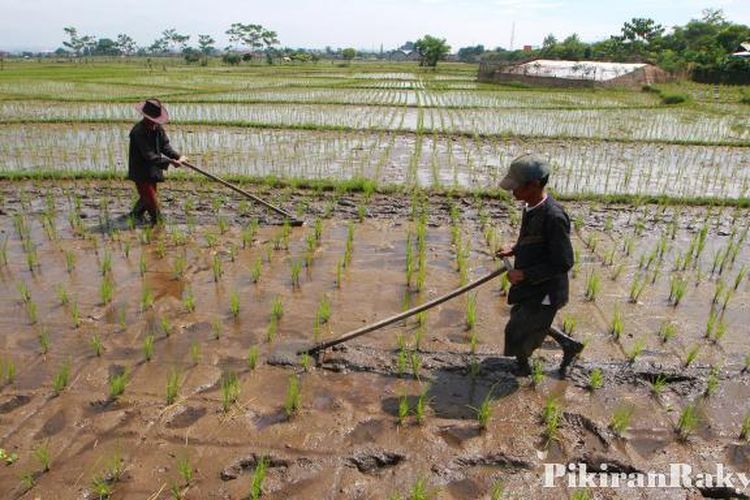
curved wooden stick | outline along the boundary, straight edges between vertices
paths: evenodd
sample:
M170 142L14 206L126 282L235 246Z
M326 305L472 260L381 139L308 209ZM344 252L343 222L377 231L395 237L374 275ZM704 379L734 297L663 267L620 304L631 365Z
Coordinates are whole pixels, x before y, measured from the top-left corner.
M305 353L312 354L325 349L379 329L434 307L483 284L504 273L514 268L508 259L504 258L502 267L466 285L437 298L403 312L347 333L335 339L318 343L310 347L297 351L297 356Z
M184 160L181 164L207 177L252 200L285 217L291 225L298 226L303 224L303 221L297 220L295 216L284 210L271 204L260 198L228 182L221 178L185 161Z

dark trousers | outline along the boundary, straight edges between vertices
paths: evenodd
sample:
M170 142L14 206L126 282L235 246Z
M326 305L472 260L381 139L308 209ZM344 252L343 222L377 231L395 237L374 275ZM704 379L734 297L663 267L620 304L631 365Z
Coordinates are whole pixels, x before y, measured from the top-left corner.
M155 182L143 181L135 181L136 187L139 194L139 198L132 210L130 214L137 218L142 218L144 213L148 211L152 223L157 223L161 216L157 196L157 185Z
M513 356L523 360L528 359L534 351L542 345L544 338L548 335L558 307L526 302L513 305L510 314L510 318L505 328L505 336L504 355Z

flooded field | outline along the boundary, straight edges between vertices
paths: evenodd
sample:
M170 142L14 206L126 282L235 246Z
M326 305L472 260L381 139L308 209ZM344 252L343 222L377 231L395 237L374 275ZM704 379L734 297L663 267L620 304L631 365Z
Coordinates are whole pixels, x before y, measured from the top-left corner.
M419 317L358 339L315 360L302 358L293 366L271 364L275 350L329 338L437 296L497 267L491 253L501 244L512 242L520 214L513 203L487 199L274 190L258 193L300 214L308 223L299 229L280 225L258 209L199 183L171 182L162 192L168 224L155 232L114 221L131 206L132 193L125 182L34 182L1 183L3 251L0 288L2 387L0 391L0 444L16 458L14 465L0 468L0 487L11 496L94 496L98 488L110 487L118 497L167 497L172 490L191 498L248 496L262 469L261 489L267 497L383 498L424 488L435 498L487 497L500 489L519 497L558 498L570 490L540 487L545 462L615 463L625 471L665 470L672 461L707 469L717 461L739 472L750 466L750 446L741 434L750 410L750 355L746 328L750 299L747 209L569 204L577 258L569 303L556 321L587 345L566 381L555 372L561 353L552 343L539 350L534 377L515 379L501 350L508 311L500 279ZM654 496L681 498L711 491L653 490ZM615 491L607 496L632 498L633 490ZM409 253L419 264L407 275ZM676 282L686 285L676 299Z
M727 490L704 484L680 488L625 488L542 487L549 464L575 463L625 474L668 471L675 462L709 473L720 463L733 474L750 471L750 251L749 246L750 131L740 89L675 82L664 88L689 95L687 103L666 107L652 91L538 89L477 83L475 66L446 63L433 73L411 64L295 65L198 68L136 59L113 64L9 63L0 74L0 456L0 493L7 498L498 498L719 498L749 494L739 483ZM511 360L502 355L508 282L502 277L427 312L313 356L296 356L297 348L330 339L434 298L497 269L496 249L514 242L521 219L520 207L496 190L510 159L530 150L548 157L554 169L549 185L571 214L575 254L570 303L556 316L558 326L586 344L566 379L556 372L562 353L550 339L536 354L531 377L513 377ZM294 213L307 224L295 228L184 169L170 169L160 192L167 223L154 230L123 219L134 201L134 189L125 179L129 128L139 119L133 104L152 95L165 100L173 120L167 127L173 146L197 164Z

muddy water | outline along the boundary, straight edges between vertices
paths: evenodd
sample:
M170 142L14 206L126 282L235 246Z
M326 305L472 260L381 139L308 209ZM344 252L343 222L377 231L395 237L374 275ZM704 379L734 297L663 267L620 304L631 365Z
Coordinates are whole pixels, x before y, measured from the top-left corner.
M569 206L569 211L587 222L573 240L582 261L571 287L571 301L561 314L576 317L575 336L588 342L583 357L564 381L555 373L561 351L550 341L537 352L545 377L535 386L510 374L512 362L502 356L503 328L509 312L497 281L477 292L476 353L471 352L470 334L465 327L466 299L461 297L429 312L422 327L413 318L323 354L320 366L282 366L265 363L274 350L288 343L330 338L403 309L405 294L413 305L460 286L449 224L447 199L431 198L427 235L425 288L420 292L406 289L406 235L412 230L410 199L377 195L368 201L349 195L272 191L262 194L289 208L304 204L309 222L330 210L309 267L302 266L298 287L292 284L291 263L303 259L312 225L291 229L285 249L282 227L256 209L204 190L206 186L174 183L161 192L170 223L145 242L146 230L99 231L100 199L107 197L112 217L125 212L130 202L130 188L119 183L6 183L1 185L8 264L0 267L0 359L16 363L15 381L0 386L0 447L19 454L15 465L0 468L0 487L12 497L23 494L17 477L26 472L36 475L33 497L79 497L91 490L95 475L110 477L116 497L163 497L175 483L190 498L245 498L259 457L270 457L263 492L271 498L377 498L409 493L420 480L435 499L487 497L497 484L518 497L559 498L571 492L562 486L548 490L541 487L545 462L613 463L622 470L665 470L675 460L704 470L719 461L736 471L748 470L748 448L738 438L741 422L750 409L750 375L740 371L750 347L742 322L750 316L750 288L744 278L730 299L724 317L729 329L717 343L703 337L717 277L708 276L714 252L726 247L733 229L743 230L747 213L741 212L732 224L733 211L683 210L659 277L636 304L628 304L629 287L642 253L651 250L673 214L654 207ZM676 308L668 303L671 264L705 220L710 226L702 259L703 276ZM463 240L471 242L470 277L477 277L493 268L474 201L459 202ZM651 228L638 236L631 256L617 255L626 266L616 281L601 256L631 235L640 216ZM513 239L506 206L490 201L483 208L502 243ZM25 250L12 221L22 213L39 263L29 272ZM693 403L700 420L683 443L674 432L682 410ZM559 431L549 440L540 415L551 399L561 407ZM88 232L74 235L67 222L73 192L81 197L81 217ZM299 378L301 399L300 409L289 418L284 410L291 375ZM224 412L222 381L232 372L239 381L239 396ZM46 193L55 207L56 237L49 239L42 225ZM587 277L593 270L602 275L602 291L594 302L583 299ZM102 261L111 258L112 302L101 301ZM125 371L129 377L124 393L117 401L109 397L108 379ZM731 283L750 255L745 244L721 279ZM678 335L664 344L655 335L663 317L679 325ZM625 331L618 342L607 331L615 306L623 312ZM257 215L262 223L251 244L242 249L241 228ZM171 371L177 371L181 386L174 404L165 404L166 385ZM69 386L55 397L52 378L70 360ZM331 320L315 329L316 310L325 295L331 304ZM284 308L272 341L268 341L272 304L278 297ZM337 265L345 255L350 222L354 233L350 264L343 269L337 286ZM49 472L43 472L33 449L47 445L53 458ZM629 409L628 424L617 434L610 426L615 412ZM486 400L493 408L485 429L478 424L475 410ZM25 285L37 310L34 324L18 291ZM188 485L180 476L177 463L188 458L195 472ZM688 368L683 367L686 348L700 344L699 358ZM398 367L400 341L418 361ZM661 375L669 381L660 395L654 396L649 383ZM589 374L601 369L603 388L589 391ZM246 357L253 346L260 352L257 366L251 371ZM640 338L644 350L632 363L626 358ZM254 284L250 273L258 258L263 263L259 282ZM212 200L230 225L222 235ZM658 496L696 496L699 490L677 490ZM592 231L600 237L595 252L585 246ZM195 311L188 311L182 301L189 292L195 297ZM144 342L153 337L152 359L145 360ZM356 218L358 205L367 204L367 217L360 223ZM174 262L184 255L185 271L176 277ZM706 395L713 364L717 388ZM112 463L122 463L122 475L112 479ZM75 268L66 271L66 252L75 256ZM58 286L64 287L71 301L61 305ZM634 491L611 491L607 496L629 498ZM79 306L80 325L73 326L73 302ZM238 316L231 314L231 296L239 298ZM101 355L95 354L91 338L101 339ZM407 415L399 419L401 401L410 407ZM212 268L220 261L223 273L216 279ZM40 340L44 331L49 340L45 353Z

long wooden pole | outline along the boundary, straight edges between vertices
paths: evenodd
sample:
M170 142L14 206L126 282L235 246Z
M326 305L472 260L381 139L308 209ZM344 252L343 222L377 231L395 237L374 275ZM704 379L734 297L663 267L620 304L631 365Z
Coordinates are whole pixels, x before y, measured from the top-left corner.
M379 329L432 308L483 284L512 269L512 265L509 260L505 258L502 266L498 269L466 285L418 306L398 314L347 333L335 339L318 343L308 348L302 349L297 352L297 356L305 353L312 354L316 352L344 342Z
M271 204L260 198L234 185L215 175L187 162L183 161L181 164L209 178L242 195L264 206L288 219L289 223L293 225L302 225L304 221L297 220L295 216L284 210Z

